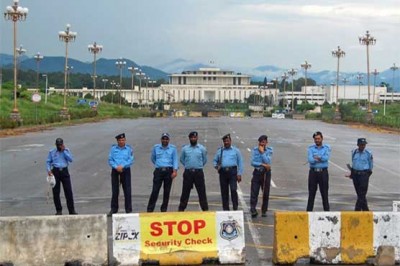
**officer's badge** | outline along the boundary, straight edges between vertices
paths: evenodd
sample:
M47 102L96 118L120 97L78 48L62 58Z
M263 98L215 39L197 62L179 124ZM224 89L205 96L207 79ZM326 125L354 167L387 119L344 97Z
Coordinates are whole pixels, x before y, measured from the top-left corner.
M221 225L220 234L221 238L225 239L229 241L234 239L238 237L239 233L239 226L237 221L235 220L227 220L229 221L224 221L219 225Z

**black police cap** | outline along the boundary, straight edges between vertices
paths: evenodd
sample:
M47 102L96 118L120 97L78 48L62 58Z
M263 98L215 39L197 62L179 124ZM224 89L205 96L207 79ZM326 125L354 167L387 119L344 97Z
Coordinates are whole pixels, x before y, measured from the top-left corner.
M114 137L118 140L124 138L125 138L125 133L120 133L122 134L118 134L117 136Z
M231 139L231 138L230 134L227 134L223 136L222 139L223 140L227 139Z
M262 141L265 140L267 141L268 139L267 135L261 135L258 139L259 143L260 142Z
M188 136L189 138L192 137L197 137L198 136L198 132L194 131L193 131L191 132L190 132Z
M63 139L61 138L57 138L55 142L56 145L62 145L63 143Z
M360 144L367 144L366 138L358 138L357 142L358 146Z

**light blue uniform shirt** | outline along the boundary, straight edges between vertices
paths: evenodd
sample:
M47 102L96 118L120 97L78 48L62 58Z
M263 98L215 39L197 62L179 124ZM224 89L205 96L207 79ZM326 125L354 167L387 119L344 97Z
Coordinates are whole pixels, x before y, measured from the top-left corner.
M368 170L372 170L373 168L373 156L371 151L366 149L364 149L361 153L358 148L354 150L353 150L351 156L352 154L352 168L355 170L359 171Z
M238 170L238 175L242 175L243 173L243 160L240 152L239 149L232 145L228 148L222 147L218 149L214 157L213 162L214 167L216 167L220 161L221 153L221 149L223 149L222 156L221 167L230 167L237 166Z
M73 161L73 157L69 149L65 148L63 152L58 151L55 147L54 149L50 150L46 162L46 167L47 171L50 171L52 167L61 168L63 168L68 167L69 163Z
M251 156L251 166L256 167L256 168L261 167L261 164L267 164L271 165L272 161L273 149L272 147L266 147L266 150L262 153L261 154L259 150L257 145L256 147L253 148Z
M120 147L116 144L113 144L110 150L108 162L110 166L114 169L118 168L117 167L117 166L122 165L124 169L130 167L134 162L134 157L133 150L130 145L126 144L124 147Z
M181 152L180 161L185 168L188 169L202 169L206 163L207 161L207 152L206 148L202 145L197 143L194 147L189 144L183 146Z
M175 145L169 144L165 147L162 146L162 144L156 144L155 146L154 144L151 154L151 160L153 164L154 164L156 168L165 167L171 167L175 170L178 170L178 161L177 150Z
M330 157L331 149L329 145L325 144L323 144L319 147L315 144L308 146L308 160L310 168L328 168L328 164ZM316 161L314 158L315 155L319 157L321 161Z

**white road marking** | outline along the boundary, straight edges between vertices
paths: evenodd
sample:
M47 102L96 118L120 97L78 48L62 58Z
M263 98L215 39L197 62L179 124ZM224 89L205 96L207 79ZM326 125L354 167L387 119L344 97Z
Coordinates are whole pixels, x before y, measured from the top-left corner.
M240 141L241 144L244 144L244 141Z
M249 148L247 148L248 152L251 152L251 149Z
M21 147L41 147L45 145L43 144L28 144L24 145L21 145Z
M248 212L244 212L244 217L246 221L249 228L250 233L254 242L255 246L261 246L260 235L257 230L253 224L251 216L252 215ZM244 199L242 191L240 187L240 185L238 185L238 196L243 209L248 210L249 209ZM259 258L265 258L266 254L264 250L259 248L256 248L258 255ZM259 265L268 265L264 262L260 260L261 264Z

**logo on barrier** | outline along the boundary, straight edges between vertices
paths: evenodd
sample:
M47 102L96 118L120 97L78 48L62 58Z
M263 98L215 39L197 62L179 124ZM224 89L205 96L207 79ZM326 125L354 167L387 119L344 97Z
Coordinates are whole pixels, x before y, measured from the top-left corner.
M237 221L235 220L227 220L229 221L225 221L221 222L220 234L221 238L225 239L229 241L234 239L238 237L239 233L239 225Z
M138 240L139 232L138 232L134 229L120 229L116 232L115 237L114 241L115 240Z

